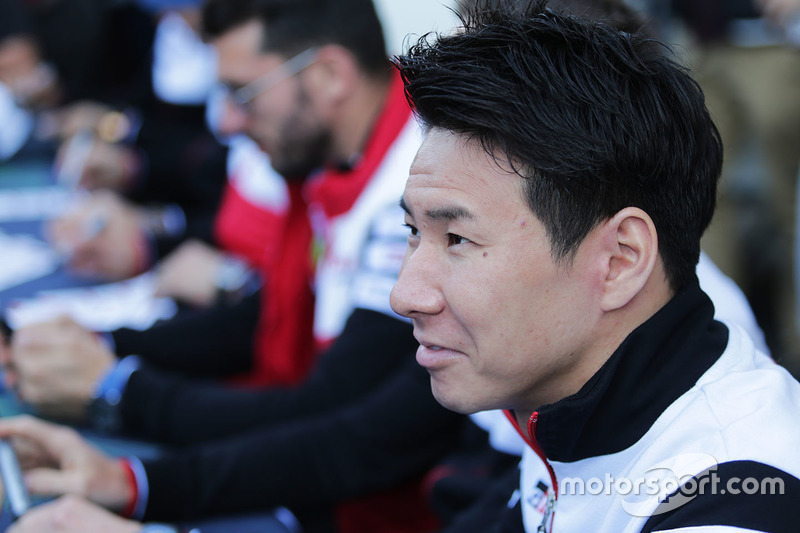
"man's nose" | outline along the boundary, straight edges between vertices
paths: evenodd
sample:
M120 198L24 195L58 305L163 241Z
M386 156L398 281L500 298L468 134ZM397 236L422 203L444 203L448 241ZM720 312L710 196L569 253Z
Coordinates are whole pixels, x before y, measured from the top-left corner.
M395 285L392 290L390 301L393 310L399 314L409 318L413 318L423 315L431 315L439 313L444 308L444 298L439 283L439 278L434 264L420 247L415 250L408 252Z

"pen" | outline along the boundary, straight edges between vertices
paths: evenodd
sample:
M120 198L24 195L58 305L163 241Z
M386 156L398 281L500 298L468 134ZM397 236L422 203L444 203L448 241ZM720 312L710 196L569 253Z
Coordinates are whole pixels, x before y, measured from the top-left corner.
M26 488L18 460L16 454L10 444L5 440L0 440L0 474L11 513L14 519L18 518L24 514L31 506L31 502L30 497Z
M86 162L89 156L94 143L94 137L93 133L87 130L82 130L77 133L68 141L61 164L58 170L57 177L57 182L76 189L79 186Z

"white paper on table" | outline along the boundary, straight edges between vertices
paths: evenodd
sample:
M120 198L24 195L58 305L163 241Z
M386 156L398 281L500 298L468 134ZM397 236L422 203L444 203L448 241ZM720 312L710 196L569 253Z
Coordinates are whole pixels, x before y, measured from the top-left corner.
M141 330L146 329L158 320L173 317L177 309L175 302L168 298L156 298L154 294L156 281L154 273L146 273L128 280L89 287L43 291L33 298L13 301L6 310L8 322L13 329L29 324L53 319L62 314L67 314L84 327L93 331L109 331L123 327Z
M0 291L38 278L54 272L60 265L59 255L46 243L33 237L24 235L10 235L0 231Z
M73 205L82 194L61 186L48 186L43 187L19 188L0 190L0 222L32 221L52 219L65 213L68 208Z

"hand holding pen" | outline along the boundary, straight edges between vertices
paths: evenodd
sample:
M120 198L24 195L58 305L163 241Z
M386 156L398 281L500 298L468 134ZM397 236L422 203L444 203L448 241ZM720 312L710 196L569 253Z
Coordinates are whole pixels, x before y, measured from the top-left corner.
M140 157L134 148L122 144L110 143L90 130L80 130L63 144L57 157L56 172L57 182L71 188L91 190L107 189L122 192L130 188L139 172L141 165Z
M139 212L115 194L108 191L97 191L67 214L49 223L45 229L46 237L56 249L63 253L67 265L79 274L98 277L109 280L118 280L127 278L146 270L151 260L150 242L142 228Z

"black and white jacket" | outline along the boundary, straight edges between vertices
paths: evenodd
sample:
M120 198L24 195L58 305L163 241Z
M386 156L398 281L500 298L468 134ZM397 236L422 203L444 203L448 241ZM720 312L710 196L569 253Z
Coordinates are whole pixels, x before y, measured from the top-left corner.
M800 385L781 367L757 350L739 327L715 321L712 303L696 284L684 289L653 317L634 331L598 372L577 394L543 407L531 415L528 430L533 437L525 448L519 474L506 479L506 497L495 496L494 505L501 504L507 510L480 526L481 516L488 518L488 504L451 530L512 531L568 533L673 531L683 533L699 533L745 531L800 532ZM508 501L509 484L519 482L519 487Z

